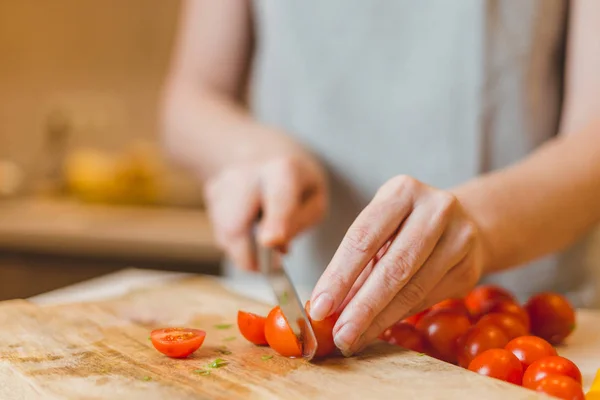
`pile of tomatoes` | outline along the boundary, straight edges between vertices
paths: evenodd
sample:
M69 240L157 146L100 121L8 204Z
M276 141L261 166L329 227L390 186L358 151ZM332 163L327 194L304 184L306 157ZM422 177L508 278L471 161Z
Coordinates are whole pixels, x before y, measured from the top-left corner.
M302 347L300 342L292 330L284 316L279 306L275 306L266 317L261 316L243 311L238 311L237 323L241 334L249 341L257 345L267 345L277 352L281 355L287 357L298 357L302 356ZM335 348L332 331L339 315L333 315L321 321L314 321L309 319L317 340L317 346L316 357L324 357L334 352ZM308 316L311 302L307 302L305 308Z
M575 311L563 296L553 293L542 293L531 297L524 306L520 305L511 293L497 286L486 285L475 288L463 299L447 299L422 312L400 321L385 331L380 338L386 341L460 366L483 375L499 379L563 399L584 399L581 372L573 362L558 355L553 345L560 345L575 329Z

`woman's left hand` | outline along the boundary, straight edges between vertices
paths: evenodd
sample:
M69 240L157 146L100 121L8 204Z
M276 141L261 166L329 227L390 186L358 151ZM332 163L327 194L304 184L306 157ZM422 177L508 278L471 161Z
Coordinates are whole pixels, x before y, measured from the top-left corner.
M397 321L432 305L446 298L463 295L475 285L481 276L484 254L482 241L478 228L465 212L456 197L449 192L432 188L408 176L397 176L382 186L371 202L361 213L350 227L334 256L313 291L311 302L311 318L321 320L339 310L343 310L333 330L335 344L346 356L359 351Z

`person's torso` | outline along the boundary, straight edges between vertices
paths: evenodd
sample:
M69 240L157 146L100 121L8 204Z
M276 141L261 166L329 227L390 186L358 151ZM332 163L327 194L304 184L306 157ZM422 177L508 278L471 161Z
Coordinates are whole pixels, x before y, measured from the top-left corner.
M407 174L433 186L449 188L487 171L503 167L522 158L557 133L560 110L562 78L562 56L568 0L467 0L456 2L441 0L302 0L254 0L257 45L253 69L252 96L253 111L260 121L281 127L314 152L328 168L331 188L330 214L322 225L296 240L286 262L295 281L312 285L326 266L349 225L382 184L394 175ZM567 292L579 290L584 279L582 266L576 265L561 270L555 256L527 267L492 278L524 296L544 288Z

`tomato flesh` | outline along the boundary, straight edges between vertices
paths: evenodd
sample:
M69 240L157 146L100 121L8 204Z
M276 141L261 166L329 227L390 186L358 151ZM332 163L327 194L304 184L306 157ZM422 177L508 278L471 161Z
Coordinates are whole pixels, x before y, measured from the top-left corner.
M302 347L299 340L289 325L279 306L275 306L269 313L266 320L264 333L265 333L266 340L270 347L281 355L287 357L302 357Z
M487 350L497 348L502 348L509 342L509 338L503 330L494 325L481 326L475 325L469 329L469 331L458 340L458 349L457 353L458 357L458 362L461 367L467 368L472 360L480 354Z
M417 323L417 329L426 339L430 346L430 350L429 354L435 357L448 362L453 363L457 363L457 351L458 339L467 332L471 326L470 317L461 312L445 309L431 311Z
M152 343L156 350L172 358L186 358L200 348L203 343L206 336L205 332L201 330L189 328L164 328L152 331L150 337Z
M510 352L503 349L489 349L475 357L468 366L468 369L479 374L498 379L518 385L522 383L523 371L520 361Z
M524 370L526 371L529 366L534 362L545 357L558 355L553 346L544 339L534 336L522 336L524 337L519 337L512 340L505 346L505 349L513 353L521 362Z
M584 400L585 396L581 385L570 377L563 375L549 375L538 382L538 383L534 390L563 400Z
M532 363L525 372L523 379L523 386L531 389L535 389L540 381L547 376L552 375L563 375L568 376L576 381L581 385L582 383L582 375L580 370L572 361L560 356L551 356L542 358Z
M552 344L560 344L571 334L575 327L575 313L573 308L569 302L564 296L554 293L541 293L529 299L525 306L531 322L531 329L532 333L546 340Z
M317 341L317 349L314 357L323 357L332 353L336 348L333 339L333 329L340 314L335 314L328 317L321 321L313 321L310 317L310 300L306 304L305 309L311 325L315 334Z
M265 331L266 317L260 316L256 314L243 311L238 311L237 322L239 331L247 340L256 345L266 345L267 341L265 335Z

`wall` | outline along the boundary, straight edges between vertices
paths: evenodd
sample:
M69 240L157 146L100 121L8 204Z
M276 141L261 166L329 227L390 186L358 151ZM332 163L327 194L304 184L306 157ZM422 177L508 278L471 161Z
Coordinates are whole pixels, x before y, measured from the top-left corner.
M156 115L156 100L169 58L171 45L178 15L179 2L167 0L0 0L0 158L9 157L21 163L32 163L40 146L46 117L53 110L65 111L74 125L75 132L71 145L89 144L118 149L126 140L133 138L153 138L157 136Z

